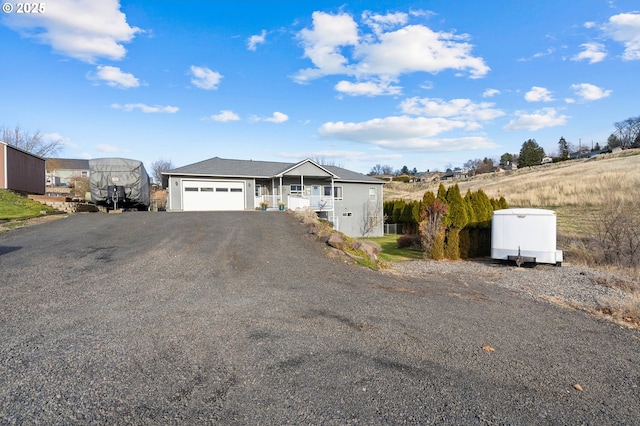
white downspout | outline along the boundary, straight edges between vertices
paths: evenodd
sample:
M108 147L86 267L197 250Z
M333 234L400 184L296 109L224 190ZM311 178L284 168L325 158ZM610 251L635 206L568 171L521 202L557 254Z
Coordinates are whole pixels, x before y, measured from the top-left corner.
M331 195L330 193L331 201L331 207L332 205L331 214L332 218L335 219L335 192L334 179L332 175L331 180ZM335 227L336 225L336 230L340 232L339 225L340 224L334 224Z

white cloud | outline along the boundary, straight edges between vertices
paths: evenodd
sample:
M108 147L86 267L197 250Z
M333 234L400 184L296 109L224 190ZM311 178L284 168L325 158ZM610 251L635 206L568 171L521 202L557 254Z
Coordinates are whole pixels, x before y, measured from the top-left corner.
M125 89L139 87L140 85L139 81L133 74L122 72L119 67L107 66L98 66L95 75L89 77L93 79L97 79L105 81L108 86Z
M486 98L491 97L492 97L501 93L500 90L496 89L493 89L489 88L491 89L487 89L483 92L482 96Z
M327 75L344 75L356 77L361 83L370 79L376 81L395 80L402 74L418 72L427 72L435 74L448 69L468 72L471 78L483 77L489 70L483 59L471 55L472 45L468 43L469 36L443 32L435 32L423 25L406 25L408 18L406 14L375 15L368 13L363 14L363 21L373 29L373 33L368 33L355 22L352 16L344 13L334 15L322 12L314 12L312 29L306 28L298 33L298 37L304 49L304 56L310 59L315 67L300 70L293 78L301 84Z
M640 60L640 13L636 12L632 13L624 13L616 15L610 17L608 23L603 26L603 30L609 37L615 41L623 43L625 47L625 51L622 57L625 60Z
M8 26L17 31L23 36L34 39L43 44L50 45L55 52L92 64L98 58L105 58L113 60L120 60L127 54L123 44L131 41L137 33L142 31L138 28L130 26L127 22L125 14L120 11L119 0L84 1L72 0L56 0L55 5L47 4L46 13L30 14L9 14L4 17Z
M98 144L100 145L96 145L96 149L101 152L110 153L125 152L129 152L128 150L124 149L121 148L114 145L106 144Z
M581 97L584 100L589 101L598 100L610 96L613 90L605 90L597 86L591 84L585 83L580 84L573 84L571 87L575 92L577 96Z
M415 97L404 100L400 106L403 112L409 114L436 117L444 117L453 118L461 120L479 120L484 121L493 119L505 115L503 111L493 108L495 104L487 102L475 103L469 99L454 99L449 101L445 101L441 99Z
M298 35L304 49L304 56L310 59L317 68L301 70L296 77L297 82L303 82L326 75L337 74L349 74L347 66L348 60L341 52L341 47L356 46L359 40L357 25L350 15L344 14L333 15L317 11L312 14L313 24L313 29L302 29Z
M273 113L271 117L258 117L256 116L252 117L252 121L261 121L274 123L279 124L288 121L289 119L288 115L277 111Z
M530 113L526 113L522 111L516 111L515 115L517 118L509 122L503 129L507 131L518 130L525 130L534 131L544 128L565 125L569 117L564 115L558 115L557 111L553 108L544 108Z
M552 96L552 92L545 88L536 86L533 86L531 90L525 94L525 100L529 102L549 102L554 100Z
M365 24L372 28L375 34L382 34L384 31L406 24L408 20L408 15L405 13L390 13L385 15L373 14L366 10L362 15L362 19Z
M168 106L151 106L141 103L137 103L133 104L127 104L123 105L117 104L112 104L111 107L115 109L120 109L127 112L130 112L137 109L144 113L175 113L180 110L178 107Z
M219 114L213 115L209 117L210 120L220 122L238 121L240 119L239 115L238 115L232 111L228 110L221 110Z
M466 122L441 118L434 118L399 116L378 118L359 123L329 122L322 125L319 130L319 135L325 138L344 140L373 145L389 149L404 149L434 152L448 152L475 149L483 149L494 148L495 144L482 136L478 136L454 138L433 138L438 134L448 131L468 127Z
M548 48L547 50L542 52L538 52L534 54L531 57L527 58L519 58L518 61L523 62L530 61L534 59L536 59L547 56L552 55L557 50L554 48Z
M574 61L588 60L590 64L601 62L607 55L604 45L599 43L585 43L581 45L584 50L570 59Z
M355 83L342 80L334 86L335 90L342 93L353 96L362 95L368 96L389 95L397 95L401 93L402 89L400 86L391 85L390 82L381 82L371 81Z
M263 120L267 122L278 123L282 123L288 121L289 117L285 114L277 111L273 113L272 117L268 118L266 118Z
M191 83L195 86L201 89L208 90L213 90L217 89L220 82L223 76L219 73L212 70L206 67L191 66L190 71L192 76Z
M256 51L258 45L260 44L264 44L266 40L266 30L262 30L261 34L259 35L253 35L249 38L247 42L248 50L255 51Z

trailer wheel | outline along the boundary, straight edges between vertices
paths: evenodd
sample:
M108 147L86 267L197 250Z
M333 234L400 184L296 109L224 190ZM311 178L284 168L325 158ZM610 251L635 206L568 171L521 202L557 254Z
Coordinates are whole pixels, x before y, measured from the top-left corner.
M561 267L562 266L562 262L556 262L555 266L557 267Z

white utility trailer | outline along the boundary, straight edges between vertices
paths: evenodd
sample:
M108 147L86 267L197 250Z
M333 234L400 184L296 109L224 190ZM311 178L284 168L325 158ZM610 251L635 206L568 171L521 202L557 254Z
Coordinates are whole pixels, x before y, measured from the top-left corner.
M525 263L546 263L561 266L563 259L563 252L556 249L556 212L552 210L525 208L515 208L494 211L492 221L491 248L491 258L496 260L513 261L519 266Z

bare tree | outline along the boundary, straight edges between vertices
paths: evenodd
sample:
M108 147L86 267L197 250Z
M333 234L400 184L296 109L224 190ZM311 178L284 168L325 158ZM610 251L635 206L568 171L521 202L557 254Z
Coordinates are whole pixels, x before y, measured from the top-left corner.
M614 136L622 148L628 148L637 146L640 142L640 116L636 117L631 117L622 121L614 123L616 130L611 136Z
M363 207L360 225L360 231L362 237L368 237L374 229L375 230L383 221L383 215L381 214L382 208L380 201L367 201L363 203Z
M376 164L371 170L369 174L373 176L379 176L383 174L382 169L383 168L382 165L378 164Z
M163 178L162 173L171 170L175 168L171 160L165 160L161 158L161 159L154 161L151 165L152 176L156 184L162 184Z
M612 195L608 194L606 206L595 218L592 230L592 235L600 248L605 262L610 264L637 269L640 265L640 216L638 210L640 203L637 199L625 202Z
M5 128L0 128L0 139L7 144L44 158L54 156L57 154L62 147L62 138L47 138L38 131L33 134L21 130L19 126L17 126L13 129Z

